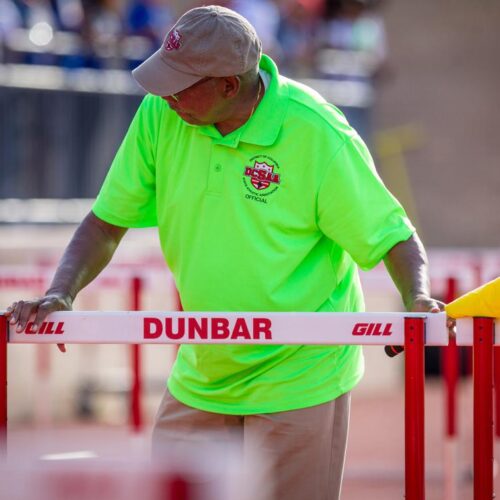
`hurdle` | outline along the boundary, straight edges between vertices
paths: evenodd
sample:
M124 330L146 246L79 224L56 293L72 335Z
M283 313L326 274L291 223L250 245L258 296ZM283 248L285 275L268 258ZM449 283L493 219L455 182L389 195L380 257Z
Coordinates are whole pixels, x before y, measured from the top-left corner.
M158 273L160 266L144 269L138 264L128 264L120 265L114 264L104 273L97 277L91 285L91 290L111 290L118 289L126 296L124 308L136 311L144 308L144 293L149 288L153 275ZM44 294L54 274L54 269L43 265L26 266L0 265L0 290L9 288L18 289L29 288L34 296L40 296ZM129 423L134 433L139 434L143 431L143 411L141 405L141 401L144 391L144 383L142 379L141 356L141 345L130 345L131 388L129 405ZM180 304L175 284L171 278L169 287L174 298L174 310L179 310ZM44 381L46 373L39 376L38 382ZM47 358L44 365L49 365ZM170 270L166 276L171 276ZM165 265L161 269L165 270Z
M429 314L417 313L205 313L127 311L123 312L54 312L35 332L32 323L28 323L22 332L10 328L5 316L0 314L0 430L5 449L7 433L7 344L59 343L74 344L243 344L394 345L405 345L405 500L425 500L425 451L424 442L425 374L424 349L426 345L445 346L449 342L445 313ZM462 319L457 322L457 345L473 345L474 351L474 500L491 500L493 496L493 354L495 324L499 327L500 321L489 318Z

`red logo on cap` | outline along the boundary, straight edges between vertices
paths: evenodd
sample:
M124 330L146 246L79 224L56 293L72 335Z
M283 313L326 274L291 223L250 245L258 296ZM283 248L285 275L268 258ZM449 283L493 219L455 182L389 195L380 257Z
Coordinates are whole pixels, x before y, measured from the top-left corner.
M180 48L181 44L181 39L182 37L180 33L176 30L172 30L167 36L164 44L164 48L168 51L177 50Z

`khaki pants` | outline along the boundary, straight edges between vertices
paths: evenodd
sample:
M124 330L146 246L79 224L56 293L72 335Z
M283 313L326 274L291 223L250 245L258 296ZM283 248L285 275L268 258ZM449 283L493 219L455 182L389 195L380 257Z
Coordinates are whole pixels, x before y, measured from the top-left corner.
M254 448L268 465L262 483L271 488L273 500L339 500L345 457L350 405L350 392L330 402L312 407L291 411L266 414L235 416L206 412L189 407L174 399L167 389L161 403L154 426L152 448L154 458L160 458L168 453L169 444L183 442L192 443L198 439L205 441L212 432L220 438L235 438L242 440L243 449Z

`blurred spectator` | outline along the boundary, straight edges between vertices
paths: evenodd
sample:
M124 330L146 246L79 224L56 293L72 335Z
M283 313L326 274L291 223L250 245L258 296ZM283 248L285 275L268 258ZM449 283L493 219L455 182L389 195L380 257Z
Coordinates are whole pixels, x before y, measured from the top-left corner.
M55 10L49 0L15 0L17 6L21 14L22 20L22 26L28 30L28 36L33 45L40 48L47 46L52 42L55 30L58 24ZM57 58L54 54L46 52L42 50L37 51L25 52L21 59L21 62L37 64L56 64Z
M131 0L126 9L124 17L125 19L125 32L127 36L134 36L143 37L142 49L134 52L134 54L127 57L129 69L132 69L142 62L144 58L148 56L157 49L162 42L166 32L173 23L174 17L170 7L166 5L164 0Z
M234 0L230 2L223 2L225 6L230 8L238 12L246 18L254 27L262 42L263 50L266 54L279 61L281 54L281 48L278 39L278 31L280 24L280 12L275 2L268 0Z
M385 27L382 18L376 14L375 8L379 3L369 0L327 0L325 6L325 13L323 22L317 38L317 52L315 62L317 75L326 78L344 83L345 93L349 92L348 103L341 107L350 122L367 142L371 142L371 112L373 104L375 78L381 73L387 54Z
M282 71L286 74L291 74L295 76L302 76L310 73L311 61L313 54L313 46L312 42L318 23L318 15L321 10L322 2L317 0L286 0L281 3L281 19L279 27L278 36L281 46L283 50L281 64Z
M29 30L39 23L48 23L53 29L56 27L57 23L56 15L53 6L49 0L16 0L16 3L21 13L23 21L23 26Z
M168 29L174 21L174 17L170 7L166 4L165 0L131 0L126 9L125 19L126 23L126 33L132 35L143 36L151 40L156 48L162 41Z
M58 21L58 28L64 31L79 32L82 28L84 16L83 6L81 0L51 0L54 11Z
M324 20L320 33L319 42L324 46L347 51L355 51L365 56L366 63L365 70L371 77L375 74L386 58L386 37L383 19L375 13L374 9L377 3L372 0L326 0Z
M6 60L5 53L5 40L12 31L22 26L22 19L20 11L14 3L10 0L0 0L0 63Z
M122 62L118 56L119 52L118 46L124 33L124 27L122 10L120 0L83 0L84 19L82 29L82 33L84 44L88 51L85 55L87 60L85 65L98 68L115 68L123 66Z
M13 30L22 26L22 19L20 11L15 3L11 0L0 0L0 42L3 36Z

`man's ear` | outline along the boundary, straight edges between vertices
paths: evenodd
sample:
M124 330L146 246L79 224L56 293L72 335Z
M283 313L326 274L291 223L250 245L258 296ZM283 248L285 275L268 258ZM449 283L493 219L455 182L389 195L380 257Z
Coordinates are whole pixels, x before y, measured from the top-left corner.
M225 98L232 98L236 96L239 92L241 85L241 79L237 76L229 76L223 78L223 94Z

